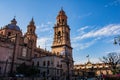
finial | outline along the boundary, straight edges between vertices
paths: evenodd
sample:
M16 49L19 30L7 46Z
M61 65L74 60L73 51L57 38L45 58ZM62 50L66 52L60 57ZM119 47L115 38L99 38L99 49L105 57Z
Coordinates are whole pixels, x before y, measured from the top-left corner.
M11 24L16 24L17 22L15 18L17 17L15 15L14 18L11 20Z
M32 16L32 21L34 21L33 17Z
M14 16L14 20L16 17L17 16Z
M34 19L33 16L30 22L30 24L34 24Z

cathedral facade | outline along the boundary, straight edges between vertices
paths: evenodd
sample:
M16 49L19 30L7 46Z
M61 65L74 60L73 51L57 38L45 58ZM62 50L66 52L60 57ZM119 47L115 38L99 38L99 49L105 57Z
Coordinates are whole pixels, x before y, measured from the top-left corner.
M52 47L51 45L52 51L50 52L45 50L41 48L36 46L37 42L37 35L35 32L36 28L35 23L33 18L32 18L27 27L27 30L24 36L20 28L17 24L17 22L15 18L12 19L10 24L6 25L0 29L0 75L6 75L6 73L15 71L17 66L18 66L23 63L30 65L39 66L40 72L40 76L42 76L44 74L49 80L57 78L57 80L63 80L65 79L69 68L69 74L72 75L73 65L72 49L70 39L70 28L68 24L67 23L67 17L63 9L61 9L58 14L56 18L56 23L54 26L54 35L53 42ZM67 64L68 62L68 66ZM54 75L53 73L54 71ZM51 77L52 75L52 79ZM61 77L62 76L64 77Z

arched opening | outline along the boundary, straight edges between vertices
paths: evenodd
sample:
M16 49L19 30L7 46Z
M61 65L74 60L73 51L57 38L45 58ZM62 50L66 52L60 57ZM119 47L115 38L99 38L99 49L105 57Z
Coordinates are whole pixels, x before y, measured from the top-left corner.
M50 61L47 61L47 66L50 66Z
M34 66L34 62L32 62L32 66Z
M58 33L58 37L60 37L61 36L61 32L59 31Z
M8 36L11 36L11 32L8 32Z
M37 61L37 68L39 65L39 61Z
M43 66L46 66L46 62L44 60L43 62Z

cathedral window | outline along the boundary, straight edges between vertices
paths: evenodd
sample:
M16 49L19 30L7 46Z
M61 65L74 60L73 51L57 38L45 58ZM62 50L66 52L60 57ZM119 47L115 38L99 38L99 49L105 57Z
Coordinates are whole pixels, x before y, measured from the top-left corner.
M30 29L30 32L32 32L32 29Z
M37 61L37 68L39 65L39 61Z
M59 60L57 63L57 67L59 67Z
M70 34L66 33L66 38L68 42L69 40L69 35Z
M43 62L43 66L46 66L46 62L44 60Z
M22 56L25 57L26 57L27 53L27 49L25 48L23 48L22 52Z
M61 36L61 32L59 31L58 33L58 37L60 37Z
M62 69L62 64L60 66Z
M34 62L32 62L32 66L34 66Z
M62 24L64 24L64 19L62 19Z
M11 32L8 32L8 36L11 36Z
M3 35L3 32L0 33Z
M50 66L50 61L47 61L47 66Z
M61 32L59 31L57 35L58 42L62 41L61 40Z

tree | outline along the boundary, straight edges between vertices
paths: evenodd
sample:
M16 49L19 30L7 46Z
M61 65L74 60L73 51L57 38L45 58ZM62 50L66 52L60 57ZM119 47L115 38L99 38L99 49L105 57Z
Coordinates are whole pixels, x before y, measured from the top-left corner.
M118 70L120 66L120 54L118 53L112 52L114 53L110 53L106 56L103 56L101 60L103 63L108 64L109 64L110 67L112 72L113 72L113 74L119 73L120 71Z
M16 70L18 74L22 74L27 77L34 76L38 74L39 73L39 69L37 67L33 66L29 66L24 63L23 63L17 67Z

